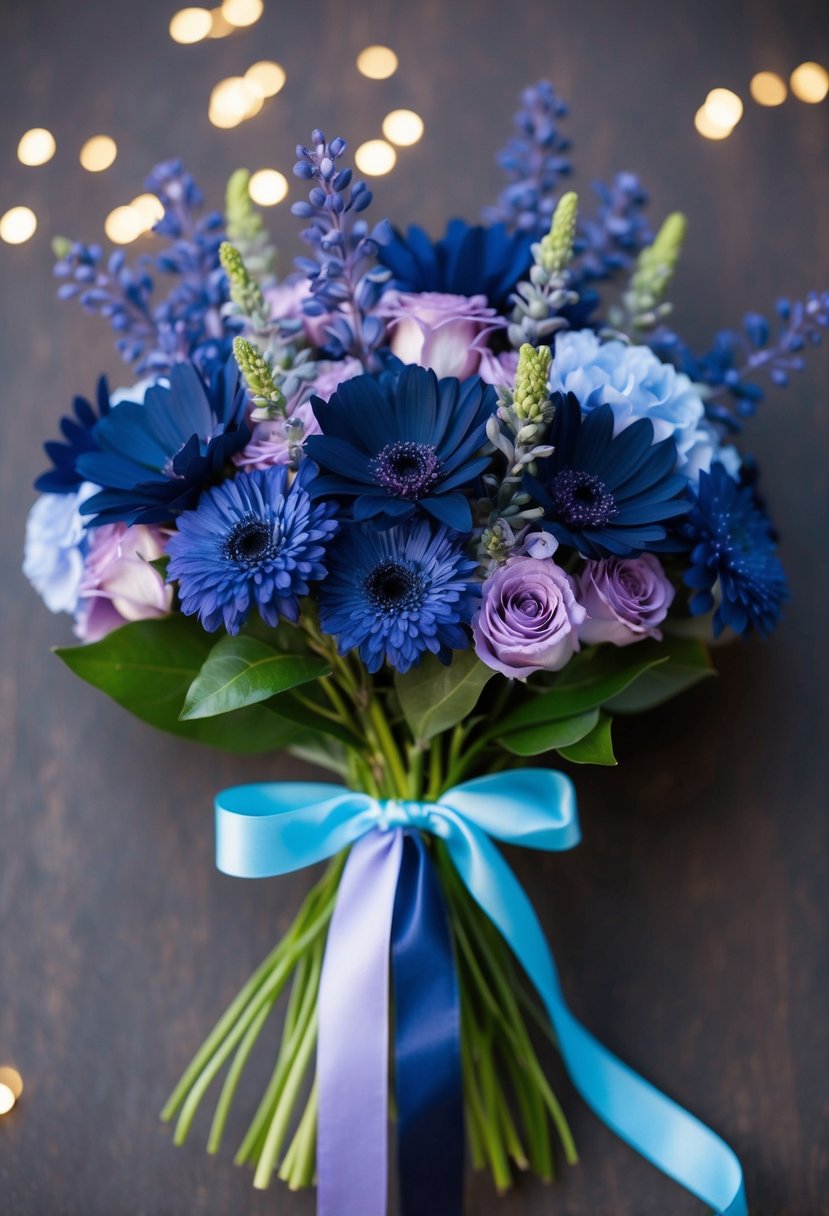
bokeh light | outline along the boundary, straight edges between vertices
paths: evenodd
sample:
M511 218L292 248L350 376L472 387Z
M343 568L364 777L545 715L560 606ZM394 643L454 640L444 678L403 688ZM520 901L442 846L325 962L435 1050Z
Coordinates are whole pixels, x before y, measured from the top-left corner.
M829 74L823 66L815 62L809 61L801 64L791 73L790 84L792 92L799 100L811 104L822 102L829 92Z
M380 176L389 172L394 166L396 162L396 153L393 147L384 140L376 139L365 142L358 147L354 155L355 163L361 172L371 176Z
M23 1091L23 1081L21 1076L17 1069L9 1066L0 1067L0 1083L10 1089L15 1099L19 1099Z
M754 101L761 105L769 107L779 106L785 101L787 94L787 87L784 81L777 73L770 71L762 71L755 74L752 78L749 86L751 95Z
M226 21L233 27L247 27L256 23L262 15L264 7L263 0L223 0L221 7L221 12Z
M144 232L149 232L164 215L164 208L159 198L151 193L142 193L131 201L129 207L137 212L142 219Z
M721 88L715 88L708 93L703 107L712 126L717 126L730 132L741 119L743 112L743 104L738 95L729 89Z
M140 237L146 230L145 222L140 211L129 205L123 205L115 208L107 216L104 225L105 232L109 240L116 244L128 244Z
M47 128L32 128L24 133L18 142L17 154L19 161L23 164L29 166L37 166L45 164L54 156L56 149L56 142L54 136Z
M282 173L274 169L264 168L252 174L249 182L248 189L250 196L254 202L262 206L271 206L279 203L285 198L288 192L288 181Z
M212 39L217 39L226 37L234 32L236 27L230 24L224 16L220 7L218 7L210 10L211 22L211 26L208 37Z
M181 44L191 44L199 42L209 36L212 28L212 16L209 10L199 7L188 7L176 12L171 19L169 25L169 34L174 41Z
M244 74L244 79L258 89L263 97L269 98L279 93L284 86L286 79L286 74L283 68L277 62L262 60L250 66Z
M90 172L99 172L107 169L113 164L117 156L117 144L110 136L102 135L96 135L87 140L81 149L80 156L80 162L83 168Z
M211 123L220 128L229 129L252 117L261 110L263 103L263 93L257 85L243 77L227 77L214 87L211 93L208 115Z
M734 127L728 126L723 127L713 122L706 107L702 105L695 114L694 124L698 133L710 140L721 140L727 138L731 133Z
M20 205L7 210L0 218L0 239L10 244L22 244L29 240L35 233L37 226L37 217L30 207Z
M398 109L387 114L382 125L382 130L385 137L392 143L402 147L412 146L420 140L424 131L424 123L420 116L414 111L407 109Z
M0 1081L0 1116L4 1115L10 1111L15 1104L16 1100L14 1093L9 1087Z
M359 54L356 61L359 72L370 79L378 80L387 79L394 74L398 66L398 58L394 51L384 45L372 45L363 49Z

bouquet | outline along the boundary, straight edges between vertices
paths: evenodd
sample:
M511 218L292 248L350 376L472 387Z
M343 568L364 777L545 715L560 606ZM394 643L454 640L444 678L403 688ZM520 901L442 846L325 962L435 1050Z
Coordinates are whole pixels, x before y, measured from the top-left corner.
M73 671L149 723L192 740L249 754L285 750L333 773L332 783L269 783L228 789L216 797L217 865L229 874L257 878L328 861L291 927L221 1016L162 1111L180 1144L216 1083L208 1151L218 1150L240 1077L283 991L287 994L279 1051L235 1161L252 1166L254 1186L266 1187L276 1172L292 1189L318 1183L320 1212L380 1216L386 1210L388 1114L393 1093L402 1211L459 1213L466 1152L502 1192L523 1169L550 1180L557 1160L576 1161L574 1141L541 1062L543 1038L552 1039L579 1093L622 1138L718 1212L746 1212L740 1164L726 1143L603 1048L567 1009L549 948L530 902L493 841L559 851L579 842L572 777L527 762L554 753L568 765L614 765L613 716L650 710L712 673L708 643L722 635L768 635L777 623L787 588L754 464L734 443L769 381L782 386L829 322L829 294L778 304L776 325L753 313L699 356L669 326L668 291L686 228L678 212L651 234L639 180L621 172L586 206L560 183L570 169L561 100L544 81L523 94L513 138L499 157L508 183L480 226L453 219L441 238L365 219L373 194L348 169L345 141L314 130L293 169L308 193L293 205L308 252L283 279L243 170L230 178L224 215L204 212L197 185L177 160L156 166L146 184L164 205L151 250L134 260L62 238L55 242L60 293L109 320L135 383L112 393L102 378L93 401L78 397L55 442L27 525L25 572L51 611L71 613L80 644L56 652Z

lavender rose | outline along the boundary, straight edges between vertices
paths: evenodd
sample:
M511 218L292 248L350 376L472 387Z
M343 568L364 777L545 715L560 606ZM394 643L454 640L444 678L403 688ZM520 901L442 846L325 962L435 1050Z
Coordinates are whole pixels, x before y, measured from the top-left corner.
M555 671L562 668L579 648L578 630L585 618L585 610L576 600L573 581L553 560L517 556L498 569L484 582L481 607L473 623L475 648L480 660L508 677L522 679L539 670Z
M503 327L504 323L482 294L471 297L434 292L412 293L389 291L383 296L377 313L389 322L391 333L390 350L404 363L431 368L440 377L452 376L462 379L478 372L488 335L495 329Z
M647 552L638 557L625 559L613 558L587 562L576 580L578 597L589 615L579 627L579 640L589 644L608 642L618 646L625 646L649 637L660 639L659 625L665 619L675 594L674 588L665 575L657 558Z
M164 555L163 537L159 529L141 525L129 527L122 523L102 526L92 530L80 585L75 630L83 642L97 641L126 622L167 616L172 610L172 588L165 585L163 577L149 563Z

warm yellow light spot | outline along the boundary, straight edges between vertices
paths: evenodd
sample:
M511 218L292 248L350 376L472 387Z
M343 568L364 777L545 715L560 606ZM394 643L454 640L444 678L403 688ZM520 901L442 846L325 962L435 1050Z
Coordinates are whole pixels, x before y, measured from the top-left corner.
M389 113L383 121L382 127L383 133L391 143L404 147L411 146L418 142L423 135L424 127L423 119L415 112L407 109L398 109Z
M355 153L355 162L360 171L370 176L380 176L389 172L394 166L396 162L396 153L393 147L384 140L376 139L365 142L359 146Z
M786 84L778 74L770 71L762 71L757 73L752 77L749 87L751 95L754 101L763 106L772 107L778 106L785 101L787 94Z
M268 98L274 96L282 90L286 80L285 70L277 63L271 61L263 60L254 64L245 72L244 79L260 91L263 97Z
M46 163L54 156L56 149L56 142L53 135L49 130L42 128L33 128L24 133L18 144L17 155L21 163L28 166L38 166Z
M398 67L398 58L394 51L383 45L373 45L363 49L357 57L356 63L359 72L370 79L379 80L386 79L392 76Z
M139 210L129 205L121 205L112 210L106 218L104 228L107 236L114 244L128 244L135 240L146 231L145 222Z
M718 125L712 121L706 107L702 106L697 110L694 120L694 124L698 132L707 139L714 140L721 140L728 137L733 129L730 125L725 127Z
M10 1111L15 1104L16 1100L15 1096L11 1088L0 1082L0 1116L4 1115Z
M117 156L117 144L111 137L104 135L96 135L87 140L80 151L80 162L83 168L91 172L99 172L107 169L113 164Z
M730 90L723 88L715 88L708 93L704 105L704 109L711 124L730 131L739 122L743 112L743 104L739 96Z
M23 1081L19 1072L14 1067L0 1067L0 1084L4 1085L11 1090L15 1100L19 1099L23 1091Z
M10 244L21 244L29 240L33 235L37 227L37 219L35 214L28 206L15 206L5 212L0 219L0 239Z
M261 17L264 7L263 0L223 0L221 11L224 18L232 27L247 27L253 25Z
M266 167L256 172L251 176L248 188L250 196L255 203L264 206L271 206L279 203L286 197L288 190L288 183L286 178L281 172Z
M174 14L169 23L169 32L172 39L176 42L182 44L192 44L200 41L209 36L212 26L212 16L209 10L201 7L187 7Z
M228 22L224 16L220 7L210 10L211 22L211 26L208 37L215 39L226 37L234 32L235 27Z
M128 206L139 214L143 224L143 231L149 232L154 226L164 215L164 208L157 196L151 193L143 193L132 200Z
M209 108L209 119L215 126L226 129L234 127L246 119L252 117L261 110L263 103L263 93L256 84L242 77L229 77L219 82L211 92Z
M797 67L790 76L790 84L792 91L798 99L806 103L815 104L822 102L829 92L829 74L823 66L815 62L805 62Z

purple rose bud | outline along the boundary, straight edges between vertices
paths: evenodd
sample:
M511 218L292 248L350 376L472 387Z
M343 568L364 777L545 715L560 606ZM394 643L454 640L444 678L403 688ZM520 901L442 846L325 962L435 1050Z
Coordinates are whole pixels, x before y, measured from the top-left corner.
M665 618L675 595L675 590L655 556L646 553L636 558L611 558L587 562L576 580L578 597L589 615L579 628L579 640L589 644L609 642L617 646L625 646L648 637L662 638L658 627Z
M404 363L431 368L440 377L455 377L463 379L478 372L481 361L489 336L505 324L483 295L468 297L436 292L408 293L390 291L384 295L379 312L389 323L391 335L390 348L393 354Z
M531 557L516 557L497 570L484 582L481 607L472 625L476 652L483 662L508 677L524 679L535 671L559 671L579 648L578 630L586 616L585 609L577 602L572 579L550 559L539 560Z

